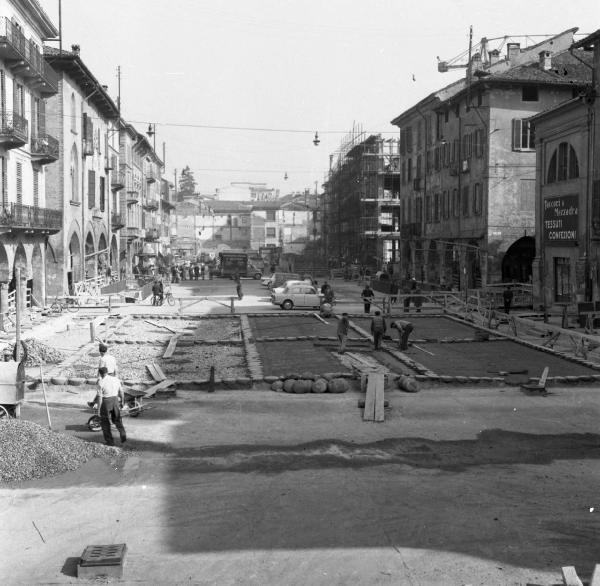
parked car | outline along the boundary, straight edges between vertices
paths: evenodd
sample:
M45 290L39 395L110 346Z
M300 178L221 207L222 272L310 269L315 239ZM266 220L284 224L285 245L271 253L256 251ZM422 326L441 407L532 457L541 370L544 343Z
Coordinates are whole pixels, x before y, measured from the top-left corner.
M302 280L289 280L284 283L281 286L277 287L271 289L272 293L279 293L283 292L285 288L291 285L298 284L305 284L312 285L312 280L309 278Z
M271 289L279 287L289 280L301 280L301 275L296 273L275 272L271 277L270 282L268 286Z
M321 304L323 296L316 288L303 282L299 282L286 286L282 292L273 292L271 296L271 302L275 305L279 305L282 309L289 310L295 307L305 307L318 308Z

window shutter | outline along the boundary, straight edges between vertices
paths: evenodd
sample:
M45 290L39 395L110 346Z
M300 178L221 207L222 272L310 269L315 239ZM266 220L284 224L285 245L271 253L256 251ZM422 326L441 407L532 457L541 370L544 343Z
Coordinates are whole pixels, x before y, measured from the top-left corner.
M39 172L36 168L33 171L33 203L34 207L39 207Z
M88 205L89 209L95 208L95 171L89 170L88 173Z
M40 101L39 99L39 131L41 135L45 135L46 133L46 129L45 118L46 114L45 109L45 100L41 99Z
M3 207L7 207L8 205L7 177L7 161L5 156L0 157L1 163L1 179L2 183L1 187L2 191L1 195L2 199L2 203Z
M513 119L512 123L513 145L513 150L521 150L521 141L522 123L522 119Z
M99 192L100 208L101 212L105 212L105 178L100 176L99 181Z
M84 141L87 137L86 138L87 122L87 115L88 114L84 113L82 115L82 131L81 129L82 134L82 138Z
M16 192L17 190L16 197L17 203L19 206L22 205L23 196L22 183L22 163L17 162L16 167Z

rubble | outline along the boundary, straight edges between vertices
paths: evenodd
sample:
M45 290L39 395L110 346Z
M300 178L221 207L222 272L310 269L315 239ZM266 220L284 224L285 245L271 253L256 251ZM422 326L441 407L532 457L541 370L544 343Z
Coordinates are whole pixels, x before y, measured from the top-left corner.
M21 340L22 347L24 347L26 354L25 366L36 366L42 364L57 364L62 362L67 357L64 353L32 338ZM10 344L5 351L10 353L12 355L14 351L14 344Z
M20 419L1 419L0 424L0 483L17 482L59 474L71 470L75 470L89 460L98 457L108 461L113 465L120 463L126 456L120 448L106 446L102 444L86 442L72 436L51 431L35 423Z

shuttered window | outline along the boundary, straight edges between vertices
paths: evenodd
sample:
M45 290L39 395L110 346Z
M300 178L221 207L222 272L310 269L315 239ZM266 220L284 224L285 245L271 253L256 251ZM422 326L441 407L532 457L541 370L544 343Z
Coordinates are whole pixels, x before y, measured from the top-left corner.
M35 207L39 207L39 170L35 169L33 169L33 204Z
M535 138L534 127L528 120L520 119L513 119L513 150L521 151L526 150L535 150Z
M89 209L95 208L95 171L89 169L88 174L88 205Z
M1 182L2 180L1 188L2 206L7 208L8 204L8 200L7 177L7 161L5 156L0 157L1 165Z
M18 205L22 205L23 201L23 196L22 173L22 163L18 162L16 164L16 201Z
M100 177L99 180L99 205L101 212L105 212L105 177Z

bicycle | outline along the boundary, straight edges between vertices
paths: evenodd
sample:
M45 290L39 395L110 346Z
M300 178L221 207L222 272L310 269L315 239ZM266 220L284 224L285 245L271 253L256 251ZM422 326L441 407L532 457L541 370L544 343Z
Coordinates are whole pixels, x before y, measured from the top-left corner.
M61 299L57 296L53 302L50 306L50 310L55 313L61 313L65 309L72 313L78 312L80 308L80 303L78 297L74 296L67 296Z
M165 289L164 294L164 299L169 304L167 305L174 306L175 304L175 300L173 296L172 291L170 287L169 287Z

